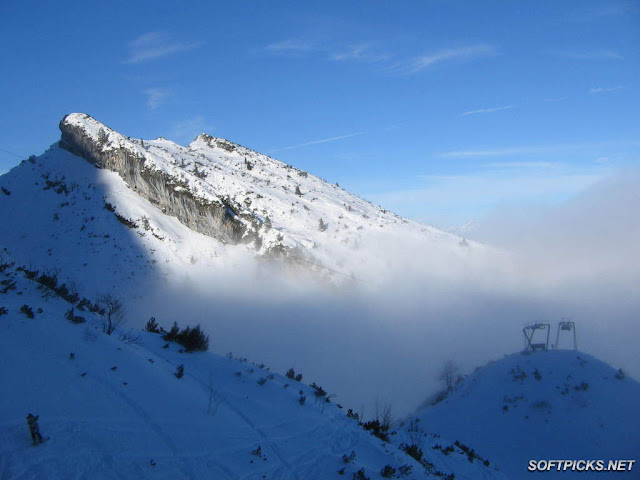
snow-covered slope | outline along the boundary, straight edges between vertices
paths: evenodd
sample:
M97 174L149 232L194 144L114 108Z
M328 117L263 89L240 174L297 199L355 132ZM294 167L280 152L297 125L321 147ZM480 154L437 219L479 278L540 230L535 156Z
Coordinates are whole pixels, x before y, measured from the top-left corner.
M363 259L353 252L364 244L375 243L377 235L394 234L397 238L412 237L424 242L424 249L443 249L458 255L467 255L471 247L468 242L461 246L461 238L406 219L371 204L346 191L311 174L226 140L201 134L187 148L161 138L154 140L135 140L114 131L86 114L67 115L61 122L62 146L100 166L118 172L132 189L191 228L230 243L249 243L257 253L289 252L289 258L316 263L351 274L357 273ZM197 220L203 217L203 207L192 213L185 204L194 198L199 206L224 207L225 224L234 223L237 234L231 235L217 227L204 226ZM159 186L157 178L162 178L164 185Z
M379 285L393 269L401 271L407 262L428 268L435 258L443 271L455 271L455 265L464 270L475 261L483 262L493 254L488 248L398 216L373 205L317 177L233 143L202 134L186 148L163 139L148 141L131 139L112 130L85 114L70 114L61 121L62 139L42 155L25 161L0 178L0 222L10 227L0 231L0 244L24 264L36 270L55 270L89 296L103 291L124 292L130 298L140 294L140 287L164 280L179 281L187 274L201 284L207 281L199 272L225 277L230 271L263 270L264 262L255 262L255 258L286 258L289 271L292 264L302 266L296 270L333 283L360 279L366 284ZM398 262L396 258L404 242L411 247L410 259ZM281 270L276 282L286 278L286 272ZM424 260L415 257L415 253L424 254ZM288 287L297 288L295 280Z
M182 354L177 344L165 342L158 333L122 330L110 336L103 334L97 317L86 310L75 310L87 323L74 324L64 318L71 305L33 279L33 274L16 265L3 250L4 261L0 262L0 399L0 479L86 478L193 479L315 479L348 478L361 469L368 478L378 478L385 465L398 469L405 465L406 479L426 478L423 467L399 449L370 435L333 402L317 398L312 387L232 356L223 357L206 352ZM462 457L446 471L461 472L456 478L504 478L495 470L479 465L470 469ZM39 415L41 432L48 440L43 444L32 448L25 418L28 412ZM175 377L177 366L184 365L184 377Z
M466 444L482 446L481 452L496 462L511 479L525 478L531 474L527 469L529 460L635 460L640 449L640 416L637 411L640 398L640 384L586 353L564 350L555 350L527 355L513 354L479 369L467 378L442 402L419 412L415 417L430 432L448 438L455 438ZM565 478L583 478L588 473L564 471L558 472L550 471L544 475ZM638 478L637 464L630 473L615 472L615 478Z
M132 191L117 174L105 169L97 169L84 160L55 145L39 157L33 157L0 178L0 216L2 224L8 226L0 231L0 246L7 249L19 263L31 269L56 273L68 283L72 283L85 296L93 298L101 292L108 292L133 299L139 292L173 273L175 278L197 268L217 268L223 276L224 269L236 266L250 255L246 246L227 246L215 239L191 230Z
M364 382L359 364L365 361L360 349L354 349L345 330L356 317L364 324L355 328L361 333L369 323L369 296L381 293L396 298L388 286L423 273L470 279L468 264L488 256L486 247L473 244L460 246L461 239L391 215L340 189L269 158L236 147L253 164L249 171L243 158L203 136L193 144L212 142L214 147L198 146L214 159L205 161L190 149L163 140L138 142L116 133L84 115L70 115L64 121L78 120L74 143L76 149L97 130L92 156L114 168L102 168L57 143L40 156L30 158L0 177L0 226L0 248L6 248L19 265L42 272L54 273L80 295L94 300L102 293L112 293L127 305L129 326L141 328L151 315L168 324L175 319L206 326L217 338L212 348L220 354L232 349L254 359L266 360L282 369L294 360L334 390L343 392L343 400L353 407L372 402L382 385L394 389L403 387L380 382L373 373ZM260 209L227 209L224 205L244 203L239 192L252 187ZM329 369L326 349L342 342L340 358L334 356ZM198 168L212 172L204 179L192 174L194 158L203 163ZM290 183L287 193L282 186L301 175L301 197ZM267 209L272 227L258 226L262 209ZM334 227L353 214L354 224L335 231ZM328 228L322 233L318 228L319 212ZM200 187L210 192L208 200L200 197ZM414 405L395 408L405 414ZM265 180L252 180L249 174L265 176ZM223 182L215 188L202 180ZM210 216L196 214L201 206ZM215 235L197 231L211 228ZM378 350L369 339L370 352ZM132 167L122 171L121 161ZM183 176L170 180L163 175ZM324 312L326 305L335 310ZM315 189L312 197L304 195Z

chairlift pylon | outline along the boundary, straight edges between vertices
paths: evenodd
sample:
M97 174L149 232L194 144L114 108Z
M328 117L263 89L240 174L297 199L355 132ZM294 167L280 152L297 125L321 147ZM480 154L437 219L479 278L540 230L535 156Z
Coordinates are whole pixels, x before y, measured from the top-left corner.
M558 327L555 348L558 349L559 347L559 340L561 331L568 332L573 332L573 349L577 351L577 342L575 322L568 318L564 318L558 323Z
M523 328L523 332L525 341L525 352L533 352L541 350L548 351L550 331L550 324L546 323L535 323L526 326ZM536 334L539 330L541 333Z

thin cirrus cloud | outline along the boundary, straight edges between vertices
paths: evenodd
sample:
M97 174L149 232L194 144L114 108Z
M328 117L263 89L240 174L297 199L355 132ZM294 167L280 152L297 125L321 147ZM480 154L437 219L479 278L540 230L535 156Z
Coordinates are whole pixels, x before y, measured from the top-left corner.
M613 87L600 87L590 88L588 92L592 95L597 94L606 93L621 90L625 87L619 86L615 86Z
M398 60L393 64L389 64L391 60L399 57L368 43L362 43L345 46L337 46L326 42L322 43L299 39L288 39L272 43L262 48L261 51L274 55L293 57L310 57L314 56L336 62L384 63L389 63L381 70L385 72L403 75L416 73L442 63L456 60L460 61L489 56L497 54L496 48L487 44L479 44L443 49L420 56Z
M287 39L281 41L272 43L266 46L263 50L270 53L280 55L293 55L298 56L312 52L318 48L313 43L299 39Z
M497 53L495 47L487 44L477 44L453 48L449 48L412 58L408 61L399 63L390 67L389 71L393 73L404 74L413 74L432 67L441 63L458 60L469 60L477 58L491 56Z
M362 135L366 132L363 131L358 132L327 138L305 142L300 144L293 145L276 149L270 150L273 152L278 152L282 151L295 149L307 146L324 143L340 140L357 136Z
M490 113L498 111L512 109L516 107L516 105L510 105L500 106L467 111L461 114L463 116L468 116L480 114Z
M632 15L638 13L638 4L634 1L611 1L607 3L604 2L600 5L585 8L585 9L575 12L570 18L570 20L581 22L590 22L599 21L607 18L618 17L624 15Z
M361 44L352 46L343 50L338 51L329 55L329 59L335 61L353 61L371 63L379 62L387 60L391 58L391 56L384 52L378 51L370 45L366 44Z
M150 88L143 91L147 98L146 104L149 109L154 110L161 106L161 105L165 103L171 92L167 89L161 88Z
M552 103L564 101L568 99L570 97L564 96L560 97L552 97L544 98L543 101L547 103Z
M129 56L124 63L135 64L152 60L168 56L180 52L191 50L202 46L205 42L200 41L196 42L181 42L174 40L169 34L158 32L148 32L136 38L128 44L129 52Z
M513 147L489 149L475 150L457 150L438 153L437 156L443 158L467 158L486 157L501 156L545 153L557 151L564 146L556 145L558 146L529 146Z
M458 150L442 152L435 154L436 157L443 158L474 158L518 155L549 154L578 151L591 151L596 149L611 148L619 148L623 147L635 149L640 146L640 142L633 140L620 140L618 141L584 142L585 143L567 143L544 145L530 145L511 147L505 147L489 149Z
M623 59L622 55L615 51L604 49L598 49L596 50L586 51L564 50L558 50L551 52L554 56L566 59L581 60L621 60Z
M547 162L542 161L538 162L496 162L483 165L483 167L488 168L510 169L525 168L529 169L542 168L557 168L561 166L561 164L557 162Z
M364 43L343 47L328 45L301 39L287 39L281 41L272 43L263 48L263 51L273 55L293 57L297 57L318 56L328 60L340 62L353 61L367 63L379 62L391 58L388 54L377 50L372 45Z

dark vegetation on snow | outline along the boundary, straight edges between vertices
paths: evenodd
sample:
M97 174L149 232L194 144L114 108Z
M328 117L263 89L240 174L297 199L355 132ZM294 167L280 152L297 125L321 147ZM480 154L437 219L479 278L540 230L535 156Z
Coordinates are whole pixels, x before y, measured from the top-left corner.
M209 345L209 336L203 332L199 324L194 327L187 326L181 329L175 320L169 332L159 326L155 318L152 316L145 326L145 330L152 333L161 334L164 340L170 342L175 342L183 346L185 352L206 351Z

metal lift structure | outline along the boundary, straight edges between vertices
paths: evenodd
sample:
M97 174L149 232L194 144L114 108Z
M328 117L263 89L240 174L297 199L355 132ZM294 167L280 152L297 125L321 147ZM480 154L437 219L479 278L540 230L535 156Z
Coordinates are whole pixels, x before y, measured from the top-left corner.
M546 323L536 323L528 325L523 328L523 332L525 340L525 352L533 352L541 350L547 351L549 347L550 324Z
M577 351L577 345L576 330L575 323L568 318L564 318L559 322L558 327L555 347L556 349L560 348L559 345L559 340L561 332L567 332L569 335L572 331L573 343L573 349Z

